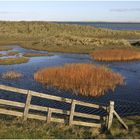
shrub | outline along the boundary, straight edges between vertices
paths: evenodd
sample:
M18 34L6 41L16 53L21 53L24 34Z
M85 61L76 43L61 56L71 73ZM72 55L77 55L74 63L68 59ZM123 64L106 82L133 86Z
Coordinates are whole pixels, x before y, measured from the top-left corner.
M99 96L103 95L109 90L114 90L117 85L123 85L124 81L123 77L120 74L112 72L112 71L107 68L103 66L94 65L90 64L67 64L62 67L46 68L40 70L35 73L34 76L35 80L36 80L47 86L53 86L67 91L71 91L76 94L80 94L86 96Z

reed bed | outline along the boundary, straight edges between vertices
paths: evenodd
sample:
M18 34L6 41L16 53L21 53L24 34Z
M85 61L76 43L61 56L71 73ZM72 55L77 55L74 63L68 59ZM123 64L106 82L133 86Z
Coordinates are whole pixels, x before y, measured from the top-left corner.
M129 49L130 50L126 49L113 49L111 50L98 50L94 51L91 55L95 60L100 61L127 61L140 60L140 52L135 50Z
M2 78L7 79L15 79L19 78L23 76L22 73L15 71L8 71L4 73L2 73Z
M45 68L38 71L34 74L34 79L39 82L47 86L52 86L66 91L70 91L74 93L75 94L79 94L85 96L92 96L94 97L103 95L109 90L115 91L114 90L117 85L123 85L124 83L124 79L120 74L112 72L112 71L107 68L103 66L94 65L90 64L82 64L78 63L80 64L67 64L63 66L50 68Z

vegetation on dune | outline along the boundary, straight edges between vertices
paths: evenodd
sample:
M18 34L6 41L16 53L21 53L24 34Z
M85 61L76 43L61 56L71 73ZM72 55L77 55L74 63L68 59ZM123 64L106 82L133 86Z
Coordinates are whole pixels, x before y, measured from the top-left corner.
M25 57L18 57L14 58L4 58L2 59L1 57L0 61L0 65L9 65L18 64L25 63L29 61L29 59Z
M4 56L2 55L4 54L0 54L0 57Z
M22 73L15 71L8 71L3 73L2 74L2 78L7 79L15 79L19 78L23 76Z
M112 71L107 68L103 66L99 66L90 64L67 64L62 67L57 67L41 69L34 74L35 81L36 80L47 86L52 86L68 91L66 90L71 91L76 94L80 94L86 96L94 96L92 97L104 95L106 91L110 90L114 90L117 85L123 85L124 81L122 76L120 74L112 72Z
M95 49L110 48L115 48L113 47L122 48L129 48L133 47L128 43L128 41L122 39L118 40L112 39L103 39L88 37L84 37L68 36L64 36L60 35L58 36L48 37L46 41L45 39L35 42L29 42L31 43L26 42L22 43L22 46L25 48L30 49L30 48L38 50L46 50L52 52L62 52L83 53L87 53L91 52Z
M131 46L126 39L135 39L140 37L140 32L138 31L118 31L107 29L101 29L93 27L87 26L61 24L42 22L0 22L0 44L5 44L3 43L12 44L19 44L23 47L28 48L26 49L44 50L56 52L64 52L83 53L87 53L91 52L95 49L104 48L127 48L131 47Z
M6 51L11 50L13 49L7 46L0 46L0 51Z
M20 119L12 117L4 116L6 115L1 115L0 118L0 138L3 139L94 139L92 138L101 139L115 139L113 138L119 139L121 138L130 139L128 138L135 139L133 138L138 139L140 138L139 131L140 133L140 127L138 126L140 118L140 117L136 116L131 117L123 118L124 120L127 124L129 128L129 130L127 131L122 128L115 119L111 128L110 132L105 131L104 133L102 130L101 130L94 128L83 127L77 126L70 126L62 124L58 124L52 123L48 125L48 124L43 121L31 120L26 121L28 122L24 122Z
M111 49L113 50L109 49L111 50L99 50L93 51L93 53L91 55L95 60L100 61L125 61L136 60L140 60L140 52L136 50L128 49L130 50L126 49Z
M43 53L45 54L41 53L26 53L22 55L25 57L33 57L46 56L51 56L51 54L47 54Z

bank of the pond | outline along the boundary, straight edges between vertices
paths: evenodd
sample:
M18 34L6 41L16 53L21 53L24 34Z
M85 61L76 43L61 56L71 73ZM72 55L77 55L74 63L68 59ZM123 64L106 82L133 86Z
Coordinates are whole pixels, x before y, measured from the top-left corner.
M90 128L77 126L71 126L59 124L52 123L48 125L42 121L32 120L28 120L27 122L23 122L21 119L17 119L13 117L11 117L0 115L0 138L3 139L94 139L92 138L101 139L110 139L110 138L114 139L114 138L118 139L122 138L129 139L139 139L140 137L139 133L140 131L139 123L140 117L136 116L131 117L123 118L124 120L127 124L129 128L129 130L127 131L118 124L117 120L114 120L111 130L109 132L94 128Z

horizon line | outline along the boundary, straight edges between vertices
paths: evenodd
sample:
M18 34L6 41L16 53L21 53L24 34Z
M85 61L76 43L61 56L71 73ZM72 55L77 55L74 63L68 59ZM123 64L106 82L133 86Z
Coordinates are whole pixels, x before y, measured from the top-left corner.
M0 22L65 22L63 23L68 22L74 23L77 22L93 22L91 23L95 22L96 24L96 22L105 23L140 23L140 21L95 21L89 20L91 21L85 20L86 21L82 20L76 20L78 21L74 20L75 21L71 20L67 21L68 20L63 21L62 19L62 21L60 20L56 21L58 20L51 20L53 21L49 20L0 20Z

